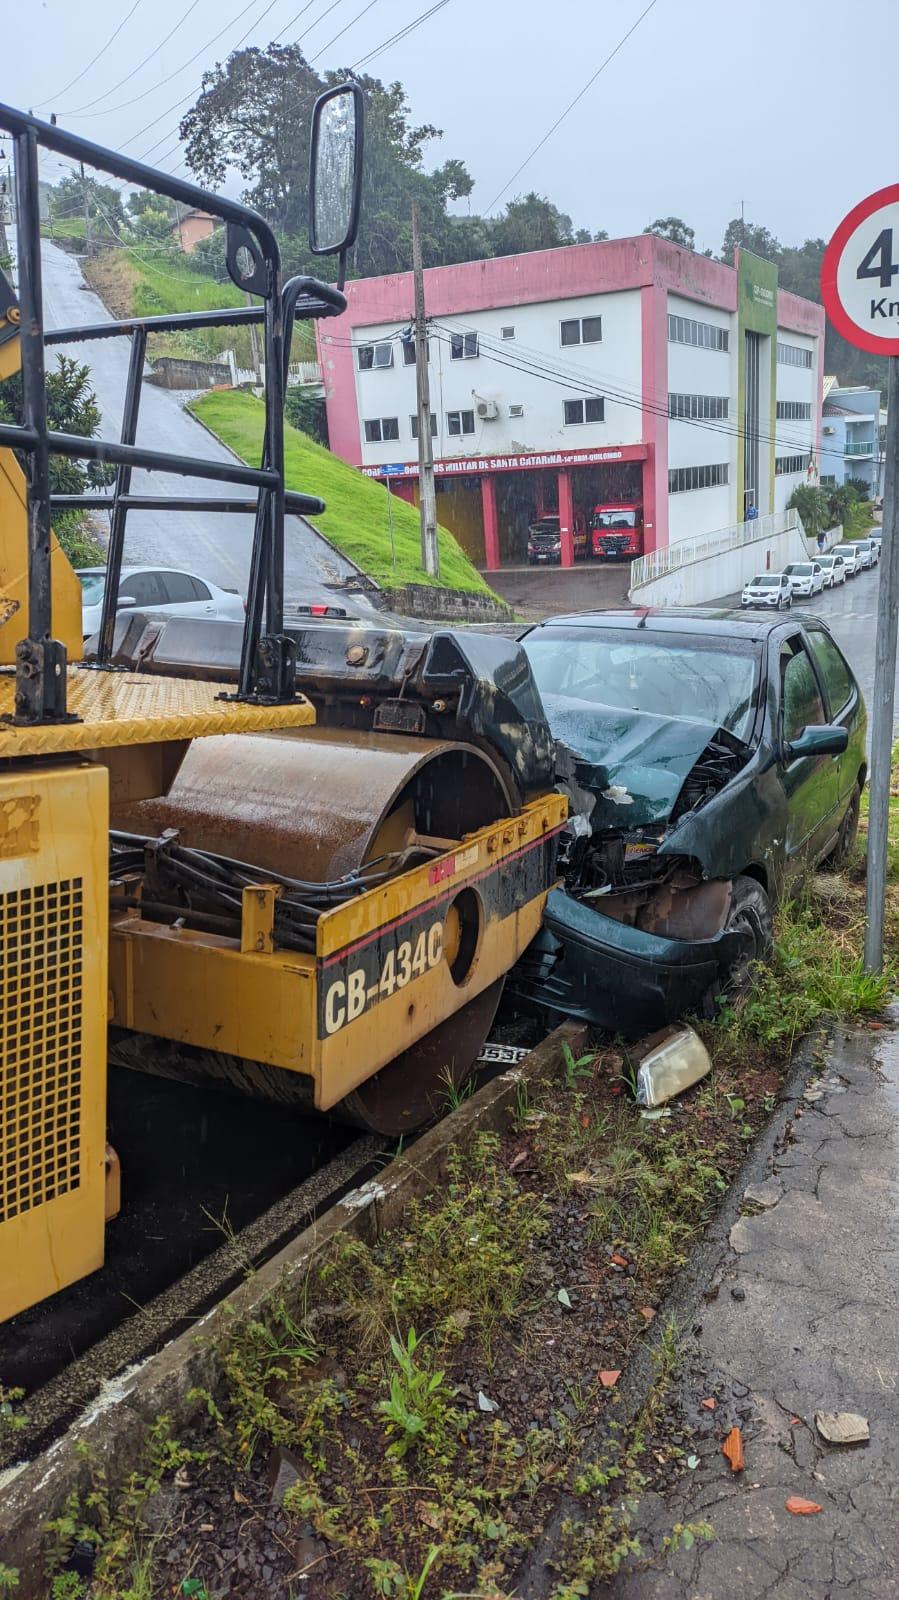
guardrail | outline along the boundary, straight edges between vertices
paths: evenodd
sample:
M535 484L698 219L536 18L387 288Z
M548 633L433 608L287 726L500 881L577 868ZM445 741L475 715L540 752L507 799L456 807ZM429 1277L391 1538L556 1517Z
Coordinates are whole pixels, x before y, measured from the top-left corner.
M802 522L794 508L735 524L701 540L683 540L636 559L631 565L630 590L684 566L742 546L770 539L795 529L805 538Z

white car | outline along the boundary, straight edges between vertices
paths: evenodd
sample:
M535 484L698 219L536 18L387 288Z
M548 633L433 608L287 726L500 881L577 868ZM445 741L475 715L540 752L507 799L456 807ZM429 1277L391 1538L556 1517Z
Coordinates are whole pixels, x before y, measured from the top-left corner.
M204 578L180 570L130 566L122 568L116 607L117 612L131 609L167 617L206 617L244 621L245 602L237 591L218 587ZM107 570L103 567L78 569L77 573L82 585L83 633L86 639L99 630Z
M777 609L788 609L792 602L792 591L789 581L783 574L763 573L753 577L751 581L744 587L741 597L741 608L767 607Z
M835 547L831 554L840 556L846 568L847 576L855 576L861 569L861 564L859 560L859 553L855 543L841 543Z
M783 574L789 581L793 597L811 597L823 591L824 577L820 563L816 560L802 563L792 563L786 566Z
M822 570L825 589L835 587L845 583L847 575L846 566L841 556L834 553L830 553L819 556L818 562Z
M880 543L869 537L855 541L860 554L863 566L869 568L875 566L880 557Z

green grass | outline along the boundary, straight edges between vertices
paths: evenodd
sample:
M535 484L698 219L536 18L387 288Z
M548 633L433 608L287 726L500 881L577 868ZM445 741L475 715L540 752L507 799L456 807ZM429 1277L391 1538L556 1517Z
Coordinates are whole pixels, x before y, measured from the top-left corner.
M418 510L395 497L393 507L396 565L392 561L388 527L386 494L384 488L287 424L285 428L285 469L288 488L322 496L328 506L325 514L314 519L316 525L346 555L388 590L407 583L419 583L489 596L490 589L448 530L439 529L440 579L427 575L420 566L420 530ZM259 465L263 436L264 404L245 392L209 392L191 403L191 409L223 442L250 464Z

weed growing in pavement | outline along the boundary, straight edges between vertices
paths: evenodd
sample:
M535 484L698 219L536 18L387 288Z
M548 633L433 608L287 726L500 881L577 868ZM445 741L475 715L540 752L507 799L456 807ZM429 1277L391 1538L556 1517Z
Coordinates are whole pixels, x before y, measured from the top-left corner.
M17 1387L6 1387L0 1382L0 1442L7 1441L27 1426L27 1416L20 1408L19 1403L25 1398L25 1389Z
M297 1420L285 1415L277 1396L278 1385L288 1390L301 1381L304 1371L316 1360L317 1350L313 1337L289 1313L282 1299L273 1300L266 1306L264 1316L245 1323L236 1320L232 1332L219 1350L228 1396L227 1420L211 1395L196 1389L190 1397L204 1401L208 1412L218 1426L222 1442L238 1461L247 1464L253 1457L259 1439L265 1437L275 1444L299 1443L313 1449L317 1431L334 1402L327 1385L320 1386L316 1404L307 1406L303 1420L303 1438L299 1440Z
M570 1090L575 1089L579 1079L589 1078L591 1074L591 1068L596 1056L596 1052L588 1052L575 1059L571 1049L567 1042L563 1041L561 1047L563 1062L565 1087Z
M403 1458L409 1450L425 1447L429 1454L451 1455L453 1449L447 1448L446 1429L460 1421L451 1404L455 1391L446 1383L444 1370L433 1371L425 1359L415 1359L421 1343L413 1328L409 1328L405 1344L391 1334L390 1347L395 1367L389 1374L389 1398L378 1402L376 1412L384 1421L393 1442L388 1446L388 1455Z
M451 1065L446 1065L442 1070L439 1076L445 1108L448 1112L454 1111L475 1093L477 1085L475 1076L471 1075L460 1084L456 1082Z
M359 1241L349 1241L333 1264L323 1270L323 1279L340 1294L368 1349L385 1343L395 1325L431 1326L439 1349L458 1341L468 1324L474 1324L487 1350L495 1328L518 1315L529 1297L528 1278L532 1248L546 1230L546 1205L537 1197L524 1194L498 1158L501 1143L494 1134L481 1133L468 1150L454 1150L449 1156L447 1185L437 1202L412 1202L401 1234L393 1235L371 1250Z
M11 1593L20 1586L20 1569L10 1567L4 1563L0 1561L0 1593Z

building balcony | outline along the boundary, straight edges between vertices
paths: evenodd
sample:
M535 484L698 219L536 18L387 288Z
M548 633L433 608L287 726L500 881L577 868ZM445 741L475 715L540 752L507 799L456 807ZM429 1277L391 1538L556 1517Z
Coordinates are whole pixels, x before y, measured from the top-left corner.
M844 455L848 458L858 458L867 457L873 455L875 446L873 441L855 441L847 438Z

